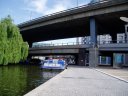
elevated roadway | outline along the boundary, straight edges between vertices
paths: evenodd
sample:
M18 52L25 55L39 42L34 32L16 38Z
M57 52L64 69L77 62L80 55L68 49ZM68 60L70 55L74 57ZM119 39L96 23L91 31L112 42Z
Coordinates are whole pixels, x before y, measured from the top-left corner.
M29 50L29 54L33 54L34 56L34 54L38 55L43 54L78 54L79 53L79 49L83 49L87 51L89 51L89 48L92 46L90 45L65 45L61 46L46 46L38 48L34 47L36 48L30 48ZM128 44L126 43L122 44L124 43L114 43L116 44L112 43L114 44L102 44L98 45L98 50L101 51L106 51L121 52L128 52Z
M118 33L124 32L124 25L125 23L119 19L122 16L128 17L128 0L106 0L106 2L100 2L92 4L90 4L74 8L60 12L45 16L35 19L23 23L18 25L19 27L24 40L27 41L30 45L34 42L50 40L67 38L83 36L90 35L90 26L92 30L92 25L90 25L91 20L89 19L93 17L95 20L96 24L96 28L97 34L110 34L114 37L112 38L115 39L115 34Z
M98 45L97 42L97 35L108 34L112 36L113 41L115 41L117 36L115 35L118 33L123 33L125 32L124 28L125 22L121 21L119 17L128 17L128 0L105 0L105 2L101 2L86 4L88 5L81 6L60 12L49 15L35 19L23 23L19 25L20 30L24 40L28 42L31 48L33 42L43 41L50 40L67 38L78 37L82 36L82 37L86 36L90 36L91 38L91 43L90 47L85 45L75 46L70 47L68 46L60 48L61 47L51 47L43 49L31 49L29 50L30 54L38 53L39 54L65 54L63 53L77 54L78 52L78 60L79 64L85 65L85 52L89 50L89 66L92 67L96 67L98 63L99 50L100 51L116 51L121 52L125 51L126 52L128 51L127 44L118 44Z

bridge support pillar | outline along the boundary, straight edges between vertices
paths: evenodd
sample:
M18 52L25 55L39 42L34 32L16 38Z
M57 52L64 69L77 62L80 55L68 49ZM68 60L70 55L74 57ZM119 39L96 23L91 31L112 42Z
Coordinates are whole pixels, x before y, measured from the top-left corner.
M89 49L89 67L96 67L98 65L98 61L99 53L97 46L97 31L96 33L97 30L96 25L96 21L94 17L91 17L90 20L90 35L91 41L91 45Z
M89 67L97 67L98 65L98 61L99 53L98 48L89 48Z
M96 25L96 23L95 18L91 17L90 20L90 32L91 44L94 46L96 46L97 42L97 35L96 28L97 30Z
M77 61L78 65L83 66L85 66L86 61L85 63L86 56L85 58L86 55L85 54L85 49L79 49L78 60Z

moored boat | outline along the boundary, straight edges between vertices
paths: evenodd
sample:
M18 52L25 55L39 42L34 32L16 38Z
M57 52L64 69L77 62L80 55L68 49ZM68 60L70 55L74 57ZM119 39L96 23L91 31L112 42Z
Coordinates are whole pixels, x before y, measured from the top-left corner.
M41 69L62 69L63 70L67 68L67 65L65 60L57 59L51 59L49 60L45 60L42 62L41 63Z

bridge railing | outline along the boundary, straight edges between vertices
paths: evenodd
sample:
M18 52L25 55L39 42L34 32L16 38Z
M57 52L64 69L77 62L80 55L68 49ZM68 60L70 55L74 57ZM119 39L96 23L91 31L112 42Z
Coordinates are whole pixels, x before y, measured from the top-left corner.
M96 43L100 45L103 44L121 44L119 43L124 44L128 43L128 41L126 40L115 40L111 41L100 41Z
M69 42L67 43L55 43L47 44L43 44L43 43L38 45L34 45L31 47L39 47L52 46L61 46L74 45L85 45L83 43L79 42Z
M88 3L88 4L76 7L65 10L54 13L50 14L37 18L33 19L23 23L17 25L19 26L32 22L36 21L40 21L41 19L45 18L56 15L67 12L71 11L82 8L88 7L94 5L106 3L110 4L108 3L112 4L111 3L119 2L123 2L128 0L102 0L104 1L92 2Z
M95 46L91 41L89 42L83 42L85 43L81 42L75 42L61 43L55 43L47 44L43 44L43 43L39 45L35 45L31 47L35 48L44 47L57 46L61 46L74 45L89 45L91 48L91 46ZM103 41L97 42L97 45L96 46L110 44L128 44L128 41L124 40L114 40L112 41Z

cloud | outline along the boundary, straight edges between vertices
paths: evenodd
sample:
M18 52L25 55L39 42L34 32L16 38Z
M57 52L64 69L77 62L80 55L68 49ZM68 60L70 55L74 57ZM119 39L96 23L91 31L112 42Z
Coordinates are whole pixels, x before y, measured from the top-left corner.
M79 5L80 6L85 5L91 2L89 1L91 0L85 0L84 2L80 2Z
M27 10L32 11L39 13L42 13L43 10L45 10L46 6L48 0L24 0L24 2L27 6L27 7L23 9Z
M51 7L47 7L47 8L44 12L43 14L46 14L44 15L49 14L61 11L65 10L69 8L71 4L71 1L70 3L71 0L62 0L60 1L61 0L54 2L55 4L50 8Z
M54 4L47 4L51 1L49 0L24 0L25 4L27 4L27 7L23 9L26 10L38 13L39 14L45 15L57 12L64 10L72 6L71 4L71 0L53 0L52 3Z

